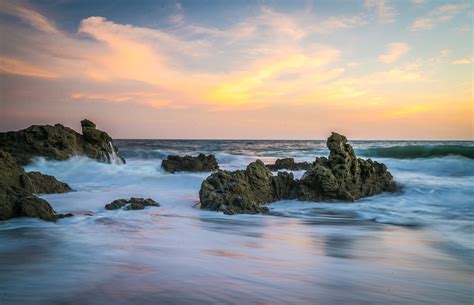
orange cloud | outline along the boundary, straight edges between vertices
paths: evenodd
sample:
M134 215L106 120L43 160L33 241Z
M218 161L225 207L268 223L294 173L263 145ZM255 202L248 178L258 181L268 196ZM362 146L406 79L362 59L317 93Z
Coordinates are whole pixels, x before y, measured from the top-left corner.
M390 43L387 47L387 52L384 54L380 55L378 59L380 62L387 63L392 63L398 60L399 58L410 50L410 48L407 43L397 42L395 43Z
M17 59L0 56L0 72L28 76L32 77L47 78L55 78L59 76L52 72L35 67L30 64Z

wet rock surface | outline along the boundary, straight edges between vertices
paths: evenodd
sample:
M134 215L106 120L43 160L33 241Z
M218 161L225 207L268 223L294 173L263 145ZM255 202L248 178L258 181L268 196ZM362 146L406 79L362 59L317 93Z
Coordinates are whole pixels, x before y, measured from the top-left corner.
M86 119L81 121L82 131L81 135L74 130L59 124L53 126L49 125L34 125L19 131L0 132L0 149L11 154L16 159L18 164L23 165L27 164L34 157L43 157L54 160L64 160L76 155L84 155L97 160L110 163L119 162L124 163L125 161L113 143L112 138L105 132L97 129L94 123Z
M57 181L54 177L42 174L38 172L26 173L22 168L18 166L16 160L8 153L0 151L0 220L4 220L16 217L26 216L29 217L37 217L44 220L53 221L67 215L57 214L55 212L46 200L37 197L32 193L60 193L72 190L67 184Z
M333 132L327 141L327 146L330 151L329 158L318 158L305 173L300 180L296 180L291 173L279 172L276 176L272 175L270 169L259 160L250 164L246 169L232 172L220 170L210 176L202 183L199 195L202 209L221 211L227 214L251 213L263 213L269 210L263 205L283 199L295 199L307 201L330 201L334 200L353 201L366 196L370 196L384 192L395 192L397 188L392 176L388 171L385 165L371 160L364 160L356 158L354 151L344 136Z
M173 155L168 156L166 160L163 160L162 164L162 168L166 171L171 173L182 172L205 172L214 171L219 169L218 163L214 155L208 155L200 154L196 157L187 155L183 157L179 156Z
M284 158L282 159L277 159L274 164L268 164L267 166L271 171L282 170L284 169L289 170L297 171L298 170L308 170L312 165L311 163L307 162L295 162L293 158Z
M202 183L199 195L200 196L201 208L206 209L221 211L227 214L250 213L250 214L267 212L268 208L261 205L286 198L291 197L295 190L295 187L293 175L289 173L280 173L275 177L262 161L258 160L248 165L245 170L238 170L233 172L221 170L211 175Z
M159 203L150 198L145 199L143 198L139 198L133 197L129 199L119 199L115 200L110 203L105 205L105 209L108 210L124 209L125 210L141 210L145 208L145 207L152 206L159 207L160 205Z

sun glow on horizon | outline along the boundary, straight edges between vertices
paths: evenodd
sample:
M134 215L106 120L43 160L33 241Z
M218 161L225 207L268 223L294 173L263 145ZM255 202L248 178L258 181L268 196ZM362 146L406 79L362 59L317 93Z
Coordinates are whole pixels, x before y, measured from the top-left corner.
M159 15L155 23L139 14L103 10L104 16L97 16L92 6L75 16L67 4L48 5L43 3L14 1L0 4L0 21L2 40L0 51L0 77L2 81L0 129L7 130L39 122L75 122L87 116L110 127L114 136L135 138L324 138L327 130L345 129L347 134L356 138L457 139L474 139L472 84L472 5L464 1L424 3L371 0L364 3L347 1L345 7L337 9L332 3L320 1L263 4L198 4L191 1L150 3L150 10ZM64 15L75 19L74 25L64 23ZM215 12L216 18L201 19L207 12Z

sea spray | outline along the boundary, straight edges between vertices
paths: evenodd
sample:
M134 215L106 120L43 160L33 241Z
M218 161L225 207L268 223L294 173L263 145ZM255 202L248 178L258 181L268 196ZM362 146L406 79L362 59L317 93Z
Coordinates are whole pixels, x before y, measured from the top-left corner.
M122 159L118 156L112 143L113 142L109 142L110 151L112 151L109 154L109 160L111 164L122 164L124 163Z

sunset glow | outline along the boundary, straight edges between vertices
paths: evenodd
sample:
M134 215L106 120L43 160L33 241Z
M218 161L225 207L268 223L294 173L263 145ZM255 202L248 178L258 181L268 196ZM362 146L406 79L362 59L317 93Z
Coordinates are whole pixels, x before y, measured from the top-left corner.
M363 1L262 1L252 4L241 1L169 1L134 4L129 2L119 9L69 2L47 2L3 1L0 5L1 44L0 49L0 77L1 83L0 130L21 129L32 124L61 123L77 128L81 118L88 117L110 132L114 138L242 138L265 139L324 139L329 131L336 130L353 139L474 139L472 83L473 64L472 35L473 11L469 1L407 1L367 0Z

